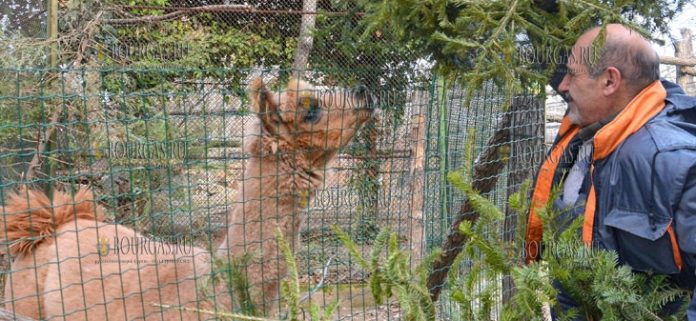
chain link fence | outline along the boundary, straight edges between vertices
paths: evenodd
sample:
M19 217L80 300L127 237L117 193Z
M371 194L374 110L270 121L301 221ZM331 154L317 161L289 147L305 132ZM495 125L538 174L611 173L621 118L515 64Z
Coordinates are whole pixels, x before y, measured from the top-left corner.
M152 238L192 237L197 245L205 247L224 236L227 215L239 202L237 197L245 183L243 173L248 156L240 149L248 137L249 125L257 115L248 111L248 97L238 94L244 90L220 85L182 81L192 70L180 68L141 69L125 68L83 68L71 70L24 69L3 70L3 81L14 84L14 90L2 93L0 104L6 119L1 131L5 139L0 156L2 192L6 194L27 184L44 189L70 190L80 185L90 186L108 212L108 221L128 226ZM350 233L365 253L370 253L376 230L389 228L399 234L401 245L410 248L414 264L431 249L440 245L449 230L452 216L458 214L462 196L447 185L444 174L462 166L465 161L498 164L502 166L480 179L496 181L488 194L504 208L514 169L526 171L522 177L527 177L537 160L533 146L519 149L520 155L510 154L507 159L520 159L519 165L498 159L466 159L463 152L468 140L475 139L476 155L491 147L489 138L497 131L519 128L541 128L541 124L522 118L513 124L510 116L543 112L543 105L525 105L521 111L512 111L494 87L481 91L466 108L462 108L464 91L434 80L410 83L405 92L376 91L376 99L387 112L392 95L406 102L400 120L383 112L366 132L378 132L373 151L355 140L332 162L327 180L315 191L303 215L304 222L296 252L301 282L309 289L321 284L323 289L312 296L313 301L325 306L336 300L347 302L336 314L337 319L374 320L399 319L399 311L370 302L365 271L358 268L330 229L333 224ZM377 186L372 197L363 197L365 162L380 161L375 175ZM544 134L537 131L532 137L515 138L516 142L540 142ZM452 306L442 310L443 315L456 312ZM6 307L11 306L14 298L5 297ZM495 233L504 233L502 227L491 227ZM373 213L368 208L373 200L377 203ZM152 86L142 86L146 79Z
M71 189L79 185L91 186L107 213L107 222L126 225L151 238L191 237L197 245L206 248L224 238L228 213L241 205L238 200L245 186L244 171L250 159L242 148L258 115L249 109L248 83L258 76L266 80L272 89L280 89L291 76L299 76L320 87L366 85L382 112L373 118L328 166L326 180L312 194L306 208L301 211L303 224L294 250L302 292L308 294L302 309L312 302L324 307L340 301L332 320L402 320L402 312L394 300L379 305L372 299L366 271L360 269L330 228L336 224L351 235L365 255L371 252L378 230L388 228L398 233L399 246L410 250L413 266L447 238L454 216L471 214L461 207L465 197L447 183L446 173L466 165L475 170L473 184L507 213L504 224L489 229L507 240L516 240L517 216L506 208L506 200L535 171L545 152L545 103L536 94L523 92L510 98L490 83L469 98L457 82L437 78L432 72L432 64L408 44L392 42L389 34L378 31L367 32L359 23L362 9L353 2L318 1L314 10L306 10L301 2L279 1L212 1L172 0L151 4L110 2L108 6L60 2L60 66L53 68L3 65L0 75L0 187L3 196L27 184L44 190ZM1 6L0 24L5 35L12 29L27 37L45 37L46 19L43 3L12 2ZM306 56L309 68L292 69L304 16L315 16L312 51ZM443 294L438 311L442 320L457 319L458 307ZM9 309L23 298L4 295L5 309ZM509 279L501 275L501 288L509 291ZM6 268L2 275L8 280L17 272ZM467 146L473 147L473 158L466 154ZM30 8L16 13L18 7Z
M20 36L38 38L45 38L47 33L47 20L46 3L43 1L29 0L8 0L0 4L0 31L3 37L18 37Z

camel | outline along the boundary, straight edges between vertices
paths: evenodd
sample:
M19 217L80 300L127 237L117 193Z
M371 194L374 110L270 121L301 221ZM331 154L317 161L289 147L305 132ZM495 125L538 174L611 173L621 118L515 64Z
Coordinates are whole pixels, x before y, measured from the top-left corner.
M279 230L292 249L298 241L302 220L301 209L307 205L309 196L323 183L327 165L352 138L363 123L371 117L372 111L369 94L364 86L350 90L327 88L320 91L303 81L290 80L284 92L270 92L260 78L250 85L250 105L258 120L243 147L248 156L236 204L227 217L227 233L223 241L207 250L187 244L172 244L150 239L126 226L102 222L104 211L88 188L80 188L76 193L56 192L50 200L42 191L27 189L8 196L0 219L0 248L14 258L5 288L5 309L36 319L87 320L201 320L215 317L194 310L239 311L238 294L214 277L216 261L238 266L248 282L248 298L260 314L273 316L279 313L279 282L288 270L276 238ZM240 268L240 258L248 258Z

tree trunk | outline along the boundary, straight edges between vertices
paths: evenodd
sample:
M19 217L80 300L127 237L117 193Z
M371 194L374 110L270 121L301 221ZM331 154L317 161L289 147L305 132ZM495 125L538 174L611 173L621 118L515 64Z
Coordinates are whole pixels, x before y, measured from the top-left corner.
M509 156L511 113L506 112L497 127L496 131L489 140L486 147L477 158L473 168L472 181L472 187L480 193L485 194L489 192L494 188L505 165L504 160ZM465 200L458 214L454 219L447 236L442 246L442 252L433 264L432 271L428 277L427 284L433 302L437 301L450 268L455 258L461 251L467 239L460 233L458 228L460 223L465 220L475 222L479 217L469 202Z
M378 216L379 197L381 190L381 185L379 181L380 170L383 160L378 154L378 150L377 142L380 135L379 120L378 116L374 116L366 122L359 135L359 142L365 150L365 157L358 166L358 173L357 186L360 208L359 214L360 216L354 237L356 241L362 244L370 244L379 233Z
M315 27L317 3L317 0L303 0L303 12L299 36L298 39L298 45L295 52L294 61L292 66L293 72L299 75L307 68L308 60L310 54L312 50L314 37L313 37L312 33Z
M676 65L676 78L677 82L684 90L688 95L696 95L696 84L693 77L696 66ZM675 55L678 58L686 58L686 59L694 57L694 54L692 44L692 35L691 30L684 28L680 30L682 37L682 41L674 41Z
M512 118L510 126L510 153L508 171L507 191L509 196L517 192L526 179L531 178L545 154L544 139L544 111L545 101L540 97L529 95L514 97L510 111ZM511 244L517 240L518 220L518 214L507 206L503 229L503 239ZM508 302L514 293L514 286L510 275L503 275L503 302ZM521 255L519 259L521 264L523 259Z
M425 245L423 241L425 234L423 216L423 206L424 196L423 192L425 176L425 172L424 167L425 163L426 123L426 118L424 114L417 114L412 118L411 131L411 160L410 169L412 202L411 207L412 211L411 220L411 244L412 262L420 262Z

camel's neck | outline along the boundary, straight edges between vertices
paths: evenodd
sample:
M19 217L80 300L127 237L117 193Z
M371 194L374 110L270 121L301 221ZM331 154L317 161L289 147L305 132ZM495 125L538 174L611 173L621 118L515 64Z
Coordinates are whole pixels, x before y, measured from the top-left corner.
M310 196L324 181L324 167L310 171L296 164L306 163L290 157L269 157L261 158L252 156L246 164L243 178L240 181L236 202L228 216L228 227L226 239L220 246L220 250L232 250L237 254L241 250L233 248L238 247L248 250L246 245L252 242L265 242L274 237L277 229L281 230L288 242L292 245L297 237L302 219L302 210L308 206Z

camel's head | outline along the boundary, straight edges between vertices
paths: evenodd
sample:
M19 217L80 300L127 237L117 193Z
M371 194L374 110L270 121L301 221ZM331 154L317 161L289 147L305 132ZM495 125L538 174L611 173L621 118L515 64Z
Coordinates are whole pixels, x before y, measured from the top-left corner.
M310 163L305 166L320 167L325 165L337 151L351 140L361 125L371 117L373 108L371 96L365 85L354 88L323 87L317 88L303 81L290 80L285 91L279 92L268 91L260 78L251 83L251 109L259 116L261 132L259 138L249 152L262 154L300 155Z

